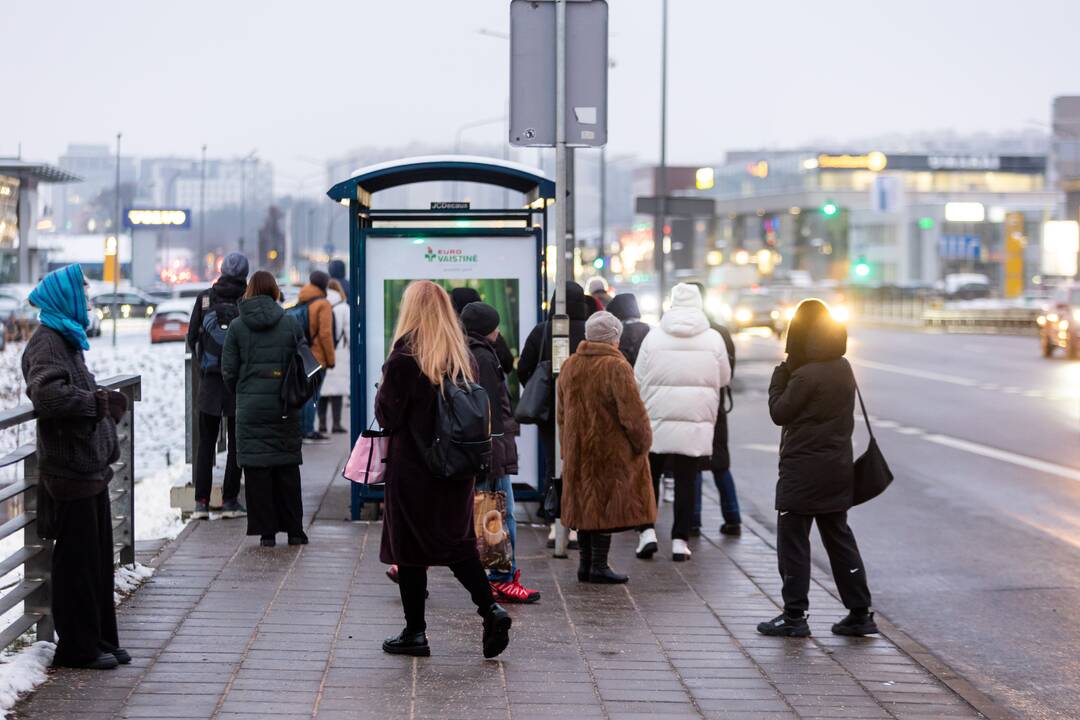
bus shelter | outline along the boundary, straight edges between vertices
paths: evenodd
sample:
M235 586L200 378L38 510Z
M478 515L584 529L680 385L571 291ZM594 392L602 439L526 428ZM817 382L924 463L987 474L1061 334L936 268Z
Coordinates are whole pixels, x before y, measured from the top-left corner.
M328 190L328 197L348 207L349 218L351 433L353 442L372 423L375 394L384 360L389 354L403 290L412 281L427 278L449 290L467 286L478 291L483 301L496 307L501 317L500 331L516 358L531 328L542 319L548 293L546 266L546 208L555 196L555 183L528 166L490 158L454 155L410 158L363 167ZM477 183L497 186L520 193L521 203L516 207L472 208L468 202L431 201L425 209L374 208L372 199L378 192L407 185L436 182ZM515 477L515 499L522 501L540 500L545 486L537 428L523 425L518 441L520 474ZM365 504L383 500L382 487L352 484L351 511L353 519L360 519ZM515 402L521 390L515 372L507 379Z

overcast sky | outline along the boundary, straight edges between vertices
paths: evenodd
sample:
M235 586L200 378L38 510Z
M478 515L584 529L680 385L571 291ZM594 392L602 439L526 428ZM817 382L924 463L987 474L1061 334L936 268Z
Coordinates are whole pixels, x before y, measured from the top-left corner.
M279 193L303 187L323 192L320 162L354 147L420 142L451 145L460 125L504 114L508 81L508 43L478 30L508 31L509 0L367 0L302 2L274 0L187 0L183 2L50 0L6 0L3 11L5 101L0 109L0 155L14 155L21 140L24 157L54 161L69 142L113 143L117 130L124 131L124 153L197 156L203 142L211 155L242 155L253 149L275 163ZM1069 0L670 0L669 158L672 162L697 164L720 159L725 149L795 145L823 137L841 140L895 132L952 129L962 132L1031 129L1033 121L1048 123L1052 96L1080 93L1076 34L1080 24L1080 2ZM654 159L658 152L660 0L610 0L611 54L617 63L610 76L609 151ZM467 141L502 141L499 124L466 131Z

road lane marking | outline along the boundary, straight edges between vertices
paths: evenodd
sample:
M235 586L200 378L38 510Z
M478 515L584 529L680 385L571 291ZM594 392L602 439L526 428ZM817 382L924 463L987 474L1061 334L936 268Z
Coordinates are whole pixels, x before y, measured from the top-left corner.
M899 366L860 359L850 359L851 363L859 366L904 375L943 382L968 387L976 387L980 384L970 378Z
M939 434L926 434L923 439L944 446L1008 463L1025 468L1075 481L1080 483L1080 470L1050 462L961 439Z
M740 446L745 449L770 453L778 453L780 448L776 445L772 445L756 443L751 443Z

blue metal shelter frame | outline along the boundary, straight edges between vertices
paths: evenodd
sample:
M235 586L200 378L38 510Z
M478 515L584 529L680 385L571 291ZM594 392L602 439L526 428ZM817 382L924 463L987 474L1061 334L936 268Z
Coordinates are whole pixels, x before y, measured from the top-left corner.
M536 241L536 270L538 278L537 323L542 319L547 293L546 243L547 205L555 196L555 182L522 165L493 159L467 156L441 156L403 159L360 169L351 177L334 185L327 193L329 197L348 207L349 217L350 326L351 438L354 444L362 430L369 425L366 337L367 319L359 304L366 295L366 245L369 237L519 237L533 235ZM403 185L437 181L451 181L494 185L523 193L523 207L486 209L372 209L371 197L374 193ZM383 501L382 487L354 484L351 488L351 515L354 520L360 519L364 503ZM546 473L538 472L538 488L515 488L515 500L536 501L543 497ZM461 221L521 221L517 227L461 227Z

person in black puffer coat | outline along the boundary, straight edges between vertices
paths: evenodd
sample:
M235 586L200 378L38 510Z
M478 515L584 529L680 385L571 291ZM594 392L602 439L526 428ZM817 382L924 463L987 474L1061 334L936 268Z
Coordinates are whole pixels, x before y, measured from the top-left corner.
M194 467L195 495L195 509L191 519L208 519L214 461L222 417L226 418L227 455L222 488L222 516L226 518L243 517L247 512L238 499L242 472L237 462L236 449L235 395L228 390L221 375L220 350L204 325L205 318L212 312L220 323L215 327L226 327L238 314L237 306L246 289L249 266L247 258L242 253L234 252L227 255L222 262L221 275L211 288L198 294L190 317L187 335L187 345L196 361L195 372L199 372L199 390L197 400L198 443Z
M260 535L263 547L274 547L276 532L287 532L289 545L306 544L308 539L303 529L300 466L302 462L301 410L282 408L281 387L286 371L303 337L302 329L279 305L280 291L273 276L264 270L253 274L239 308L239 318L229 326L222 361L222 374L227 388L236 394L236 416L239 465L243 468L247 482L246 493L249 509L247 535Z
M651 329L649 325L641 320L641 315L636 297L633 293L620 293L610 300L606 309L622 322L623 329L620 339L619 348L632 367L636 362L637 356L642 342Z
M769 408L772 421L782 427L778 483L776 492L778 564L783 583L784 613L757 628L762 634L807 637L811 632L806 620L811 565L809 532L815 521L831 563L836 584L849 615L831 628L835 634L859 636L877 632L863 561L845 515L852 505L854 485L852 439L856 384L850 364L845 358L847 337L846 328L832 320L828 307L818 299L802 301L788 327L787 360L775 368L769 388Z
M482 302L482 298L476 289L468 287L460 287L451 289L450 295L456 314L460 317L465 307L469 304L475 302ZM505 338L500 333L493 344L503 373L508 376L513 372L515 359L513 354L506 342Z

